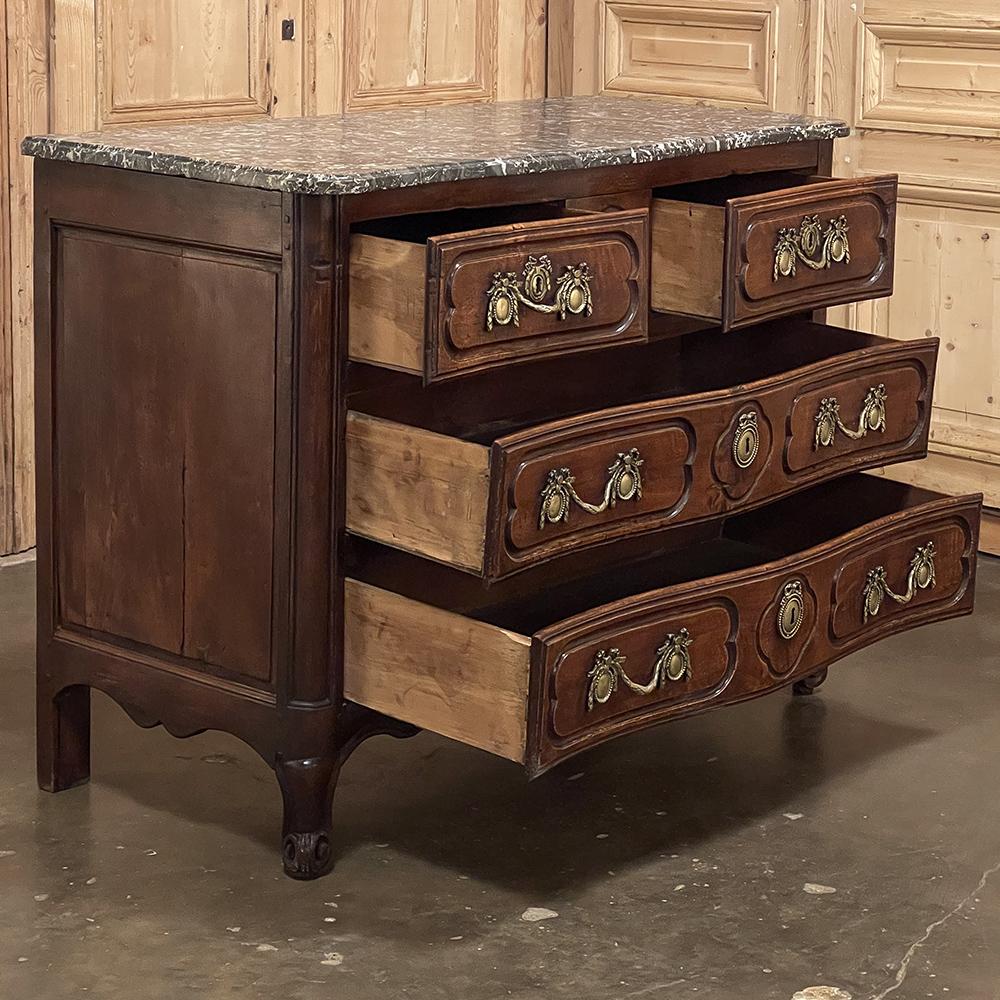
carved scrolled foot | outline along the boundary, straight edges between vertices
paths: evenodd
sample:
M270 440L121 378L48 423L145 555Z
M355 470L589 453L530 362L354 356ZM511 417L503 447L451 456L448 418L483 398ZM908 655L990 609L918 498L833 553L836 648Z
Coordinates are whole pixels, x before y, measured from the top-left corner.
M284 814L282 837L282 857L285 873L295 879L312 879L326 874L332 866L334 858L331 831L332 800L340 768L340 758L331 756L294 760L278 760L276 771L283 798Z
M823 684L827 677L828 673L828 669L824 668L816 672L795 682L793 686L793 695L798 696L808 696L814 694L817 689Z
M310 833L289 833L284 836L282 848L282 856L285 874L290 877L302 880L314 879L327 873L332 866L333 854L329 829Z

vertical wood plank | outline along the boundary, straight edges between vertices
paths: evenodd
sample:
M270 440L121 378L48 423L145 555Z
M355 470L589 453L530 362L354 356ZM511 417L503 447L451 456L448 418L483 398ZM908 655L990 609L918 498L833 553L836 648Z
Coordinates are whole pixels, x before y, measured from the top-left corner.
M0 187L0 557L14 551L13 405L11 278L10 262L11 238L10 184L5 182L10 175L11 137L8 133L10 119L8 107L8 43L7 12L6 3L0 10L0 175L5 181Z
M304 43L306 47L305 92L303 113L309 115L341 114L344 109L344 51L343 38L345 18L344 0L305 0L306 35Z
M178 324L169 311L151 315L147 325L135 321L149 312L150 303L183 301L181 255L136 249L110 241L66 232L58 241L56 275L58 297L54 321L56 476L60 618L65 622L121 636L177 654L183 647L184 536L182 519L184 480L184 431L178 389L183 371L179 366Z
M305 9L304 0L274 0L268 9L267 23L270 76L270 114L274 117L292 117L304 114L305 89L304 78L306 65L305 48L307 37L304 27ZM281 22L286 19L293 19L296 26L296 34L294 40L283 40L281 36Z
M97 0L51 0L52 36L51 92L52 96L51 127L54 132L62 133L91 131L98 127L97 66Z
M184 376L179 390L183 403L183 440L184 620L183 655L267 682L271 681L271 540L274 530L275 324L279 300L277 271L215 258L183 257L183 298L180 304Z
M547 23L547 58L546 77L547 97L567 96L573 93L574 37L573 30L576 0L548 0Z
M49 121L48 90L48 28L45 5L29 0L7 0L8 61L6 83L8 91L9 131L6 139L10 184L9 193L10 231L9 254L9 324L13 475L13 550L18 551L31 547L35 543L33 369L32 161L20 155L20 142L25 134L47 130Z
M496 49L496 69L497 75L496 100L501 101L534 99L546 96L547 0L522 0L510 3L500 0L496 9L497 24L495 34L489 39Z

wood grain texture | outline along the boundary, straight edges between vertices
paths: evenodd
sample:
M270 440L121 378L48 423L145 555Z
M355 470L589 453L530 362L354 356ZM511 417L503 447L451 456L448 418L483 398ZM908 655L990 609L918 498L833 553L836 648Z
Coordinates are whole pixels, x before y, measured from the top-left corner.
M79 230L60 230L56 284L60 323L55 352L58 517L67 532L57 550L62 623L124 638L270 684L271 546L247 546L246 538L271 539L273 524L274 317L278 302L275 270L241 259L183 251L166 245L99 237ZM211 337L205 337L200 318L224 305ZM149 316L148 303L162 296L174 307ZM225 506L215 502L220 490L231 498Z
M0 363L0 372L4 372L0 390L0 406L9 408L7 465L12 477L7 492L6 514L0 512L0 524L6 519L10 526L5 551L20 551L31 547L35 540L34 480L35 476L33 400L33 270L31 228L32 208L32 162L19 154L20 143L25 134L46 130L49 123L49 81L48 28L45 7L27 0L10 0L5 7L7 59L5 75L0 82L6 85L7 112L0 127L0 139L5 145L6 172L3 196L8 220L3 266L7 274L0 284L5 290L1 312L7 332L0 340L6 360Z
M345 665L345 694L351 701L520 763L525 761L530 639L351 579L345 581L346 628Z
M937 345L926 340L903 345L796 320L757 330L748 348L732 338L694 334L683 340L681 357L668 357L667 344L653 355L636 347L598 369L582 357L573 370L566 366L526 377L516 404L502 375L451 389L374 392L356 396L353 405L385 419L352 417L355 428L378 432L362 450L359 437L349 459L349 505L360 534L452 564L494 581L569 552L673 526L714 519L730 511L758 505L848 471L924 453ZM633 448L640 456L641 493L592 513L571 501L564 519L541 521L541 496L551 472L568 468L578 497L599 506L608 488L610 467ZM868 391L883 384L889 401L885 429L854 440L839 432L830 446L815 446L816 419L822 398L837 397L844 422L857 427ZM748 468L739 468L732 455L740 417L750 413L756 423L759 450ZM491 459L482 445L461 440L461 430L485 421L484 437L493 439ZM717 370L727 371L740 388L709 388ZM502 406L517 429L505 434L494 409ZM797 366L790 360L797 342L810 344ZM617 372L613 388L604 376L605 366ZM559 410L573 414L563 419L550 419Z
M589 214L489 228L429 238L426 381L467 374L497 365L646 339L649 271L647 212L645 208L627 211ZM516 323L486 325L487 293L498 273L521 279L531 257L550 261L552 289L544 295L544 305L553 305L556 285L569 269L583 266L589 275L590 309L561 316L538 312L521 302Z
M422 374L424 366L426 247L420 244L365 234L352 234L350 247L349 350L351 359L369 362L416 374Z
M552 0L553 27L549 36L550 81L559 87L558 93L590 94L608 92L669 97L673 101L755 106L800 113L807 111L813 10L794 0L777 0L773 3L730 2L721 4L712 0L647 0L638 3L621 0Z
M256 0L241 0L235 5L224 6L207 2L185 6L183 16L177 2L153 4L139 0L104 0L96 5L96 63L99 127L121 122L217 116L262 115L268 111L270 74L267 32L269 22L264 5ZM274 45L275 56L281 59L282 49Z
M651 307L656 310L718 320L722 314L724 243L724 209L719 206L654 198L651 207Z
M360 535L478 573L483 569L490 470L490 457L488 448L430 432L353 412L347 418L347 529Z
M14 412L12 359L13 332L11 302L11 208L9 187L5 184L0 191L0 557L14 552L14 527L13 416ZM0 21L0 122L4 123L0 131L0 177L9 177L9 161L11 154L7 125L9 121L7 80L8 76L8 37L6 27L6 7Z
M648 289L647 212L640 209L516 223L429 236L426 247L420 243L356 233L351 238L351 322L350 357L404 371L421 372L428 383L511 363L645 339ZM487 293L497 273L521 276L529 257L544 257L550 260L552 288L545 296L547 306L554 302L556 282L567 268L587 264L592 301L591 312L560 316L538 312L521 303L517 321L487 327Z
M732 328L795 311L796 307L810 309L890 295L893 287L897 181L895 175L853 181L839 180L805 185L801 189L733 199L727 204L726 221L727 254L724 272L723 327ZM777 235L782 228L798 228L805 216L818 215L825 225L829 219L846 218L850 243L850 259L817 271L800 264L795 276L774 278L774 260Z
M821 182L814 178L795 187L779 186L774 190L728 198L723 207L692 201L654 199L652 210L652 301L654 308L672 307L680 313L718 320L727 330L798 311L892 294L896 188L894 176L860 182L848 181ZM851 259L816 270L799 261L794 275L774 277L775 249L780 229L798 230L804 218L819 215L822 225L843 215L848 225Z
M687 715L715 704L737 702L786 684L885 636L928 621L969 613L972 608L979 512L978 497L946 498L925 495L920 504L906 505L884 519L852 529L765 567L749 567L715 578L644 594L584 613L536 633L533 654L536 700L532 712L528 769L536 774L586 747L657 720ZM627 691L594 709L587 709L586 673L599 649L618 648L642 680L645 665L665 635L686 625L691 626L692 681L672 688L669 682L651 696L637 697ZM884 563L897 588L916 547L932 540L936 546L937 584L919 592L909 605L886 604L876 618L861 622L861 591L869 568ZM793 640L782 639L776 627L778 599L789 582L799 582L808 596L802 624ZM768 535L759 531L761 512L737 520L726 534L767 547ZM843 503L849 478L815 492L814 515L823 502ZM729 671L720 666L719 657L728 643ZM816 530L802 524L803 540Z

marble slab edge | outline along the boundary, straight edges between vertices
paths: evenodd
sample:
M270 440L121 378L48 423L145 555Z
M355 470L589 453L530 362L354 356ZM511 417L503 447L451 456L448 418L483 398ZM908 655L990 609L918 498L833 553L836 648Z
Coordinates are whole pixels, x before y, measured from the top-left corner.
M435 163L357 173L332 173L286 170L199 158L49 136L29 136L24 139L20 148L25 155L48 159L119 168L289 193L316 195L347 195L489 177L522 175L643 163L755 147L842 138L851 130L841 122L818 122L806 124L791 124L739 131L712 137L696 137L622 147L595 148L578 151Z

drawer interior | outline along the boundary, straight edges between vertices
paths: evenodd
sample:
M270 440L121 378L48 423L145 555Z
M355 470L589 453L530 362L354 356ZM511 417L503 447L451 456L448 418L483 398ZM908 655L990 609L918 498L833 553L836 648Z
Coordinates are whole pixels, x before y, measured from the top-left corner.
M508 370L465 377L460 384L446 382L424 387L390 372L371 372L348 387L349 409L484 445L501 436L541 423L647 400L717 391L736 385L750 385L779 374L887 343L885 338L796 319L763 324L732 338L718 330L694 333L642 347L607 349L600 364L572 358L537 363L512 375Z
M651 208L651 307L654 311L719 321L726 330L743 328L759 321L835 304L891 294L896 178L892 175L853 180L777 172L705 180L654 190Z
M385 218L356 224L350 238L349 293L349 350L350 358L422 376L429 383L518 362L648 339L648 213L645 208L611 214L568 208L560 201L475 209L458 209Z
M538 750L552 735L539 735L538 716L561 703L552 693L552 672L565 654L588 670L594 650L604 645L632 647L636 628L680 623L697 609L737 607L747 614L747 628L757 629L758 642L744 642L738 681L727 701L771 690L777 683L764 662L781 665L780 674L790 676L807 649L812 650L801 666L826 662L893 629L966 612L970 606L968 584L974 572L976 497L948 501L932 492L872 476L855 473L754 513L738 515L701 533L701 538L682 549L665 548L660 535L645 536L626 562L622 545L592 550L587 561L555 574L548 563L486 588L462 573L359 539L347 540L348 576L345 582L345 697L360 704L524 764L534 773L581 747L657 717L655 702L646 716L629 714L588 727L588 717L577 718L575 743L547 744L544 761ZM940 596L890 617L878 630L862 628L859 603L868 563L865 528L879 529L878 553L895 585L901 587L914 550L928 536L914 525L930 521L941 544ZM762 607L788 572L807 576L807 595L834 587L828 625L842 640L834 646L826 627L805 634L814 644L772 643L758 624L775 611ZM855 529L863 530L843 551L836 542ZM584 691L582 675L570 689ZM815 614L806 596L804 615ZM837 548L830 554L822 546L831 541Z
M754 511L730 517L721 525L703 527L700 540L679 549L666 543L663 533L643 538L641 550L628 561L621 560L622 547L592 550L588 568L568 573L564 564L558 574L545 565L486 587L466 574L358 539L351 548L350 576L433 606L461 612L464 616L525 636L571 616L646 591L687 583L768 563L820 545L877 520L942 498L938 493L876 476L854 473Z
M832 178L785 171L775 171L741 175L735 175L654 189L653 198L721 207L734 198L763 194L818 183L829 183Z
M368 220L354 225L352 233L408 243L424 244L430 237L526 222L549 220L580 212L566 210L561 202L554 201L472 209L455 209Z

